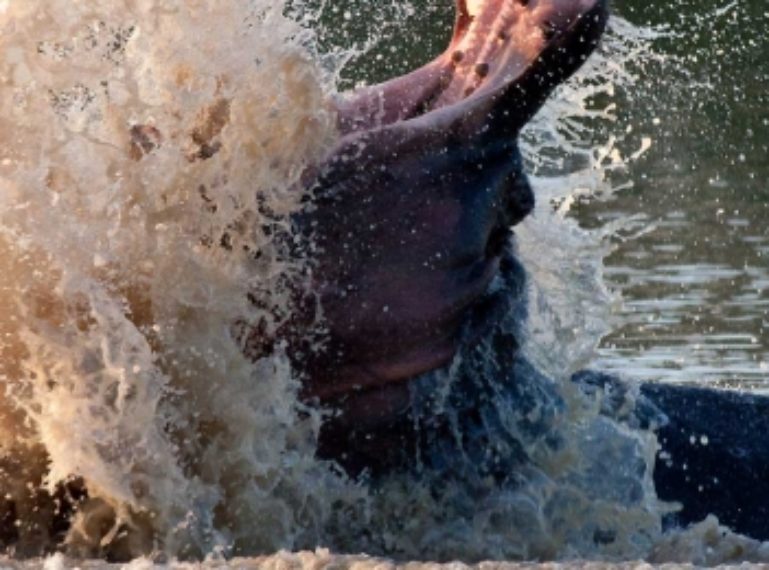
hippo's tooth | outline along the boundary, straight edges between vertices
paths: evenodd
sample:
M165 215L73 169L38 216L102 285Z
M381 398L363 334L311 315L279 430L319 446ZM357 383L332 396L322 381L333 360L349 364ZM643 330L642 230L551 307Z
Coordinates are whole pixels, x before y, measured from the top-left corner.
M483 6L486 2L486 0L466 0L466 10L469 16L474 17L478 15L482 11Z

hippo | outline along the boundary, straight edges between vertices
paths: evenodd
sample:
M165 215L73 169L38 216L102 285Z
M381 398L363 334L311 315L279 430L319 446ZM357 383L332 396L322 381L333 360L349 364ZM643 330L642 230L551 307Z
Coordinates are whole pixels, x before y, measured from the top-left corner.
M524 439L542 437L562 405L552 383L522 356L518 345L525 316L525 270L517 259L512 228L533 210L534 195L523 168L516 137L557 86L571 76L597 47L608 20L607 0L457 0L454 36L441 56L410 74L342 96L335 104L341 137L324 165L314 169L307 181L310 199L291 221L312 256L311 306L285 335L295 342L292 357L302 376L301 400L332 412L321 427L317 455L338 463L350 476L372 479L394 470L469 471L503 486L525 460ZM653 473L659 498L680 503L683 508L665 517L668 525L684 526L714 514L732 529L758 539L769 539L769 505L751 498L769 494L769 445L754 436L769 431L769 399L753 395L647 383L641 386L633 424L655 431L661 446ZM624 394L629 387L622 379L588 370L572 379L586 393ZM320 311L323 324L320 348L297 340ZM506 433L512 417L517 418L516 438ZM441 379L451 366L453 378L450 388ZM602 413L617 415L610 404Z
M303 398L341 409L360 426L390 417L407 404L409 379L447 365L456 355L469 310L483 297L497 272L513 227L533 209L534 198L517 144L517 135L555 88L577 70L596 47L607 21L606 0L459 0L453 38L445 52L419 70L381 85L365 88L337 101L337 114L341 139L310 185L312 201L294 220L299 232L307 236L315 249L312 289L319 302L327 331L322 351L312 351L299 367L305 371Z

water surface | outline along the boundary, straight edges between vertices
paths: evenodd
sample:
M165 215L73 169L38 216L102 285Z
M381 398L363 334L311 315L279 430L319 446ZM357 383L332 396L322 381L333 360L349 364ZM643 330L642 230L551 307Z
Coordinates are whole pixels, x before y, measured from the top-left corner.
M633 215L643 216L636 235L615 237L615 251L605 259L606 284L623 295L612 322L613 332L603 340L595 365L644 379L769 389L769 228L766 223L769 207L769 45L766 39L769 5L759 0L708 2L616 2L616 11L639 23L665 27L670 36L654 45L668 59L645 77L649 84L635 97L631 92L621 106L620 125L653 138L653 145L643 157L628 166L633 188L616 193L607 201L593 201L580 209L579 220L588 225Z

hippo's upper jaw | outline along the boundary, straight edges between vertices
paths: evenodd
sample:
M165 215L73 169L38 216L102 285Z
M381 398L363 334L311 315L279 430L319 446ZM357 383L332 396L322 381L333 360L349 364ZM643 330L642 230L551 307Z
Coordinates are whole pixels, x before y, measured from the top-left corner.
M556 86L573 74L594 50L603 32L608 15L607 0L458 0L454 35L446 51L429 64L405 76L354 92L339 102L340 128L344 134L375 129L427 115L430 122L461 129L464 133L475 134L474 129L490 129L513 136L526 124ZM504 118L495 116L494 111L503 112Z
M294 219L300 232L314 243L314 287L328 332L324 350L315 352L300 363L305 372L304 397L328 403L346 399L348 409L376 408L384 417L406 400L406 379L447 364L456 353L460 329L468 309L482 297L497 270L500 251L508 239L510 226L520 221L533 207L533 198L516 145L516 135L558 84L572 74L595 48L607 19L605 0L459 0L455 34L447 51L417 72L354 93L339 103L340 142L312 185L313 202Z

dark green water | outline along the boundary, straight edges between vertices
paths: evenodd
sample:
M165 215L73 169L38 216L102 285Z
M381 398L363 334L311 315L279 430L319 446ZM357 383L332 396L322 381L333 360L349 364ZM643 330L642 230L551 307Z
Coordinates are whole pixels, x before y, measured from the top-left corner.
M654 50L667 55L665 63L649 70L647 87L621 104L621 121L650 136L655 142L647 154L629 167L633 188L616 194L610 201L589 203L580 210L580 220L587 224L599 224L615 217L641 213L649 224L644 235L618 242L615 252L605 260L607 284L622 293L624 301L613 325L614 331L602 344L597 365L644 378L769 388L769 120L769 42L765 36L769 21L769 4L766 0L730 1L699 0L672 2L617 2L616 10L635 23L669 27L672 37L654 43Z
M630 64L639 81L616 91L617 121L596 126L595 145L615 136L624 157L638 149L642 138L652 139L651 148L637 160L627 162L613 175L617 192L583 199L573 211L582 226L589 229L632 218L633 226L611 237L614 250L605 260L604 280L610 290L620 295L610 323L612 331L602 342L593 365L640 379L769 389L769 94L769 0L684 0L617 0L611 9L638 28L655 29L661 36L649 42L647 55ZM453 11L451 0L369 2L364 0L327 6L321 25L325 45L359 45L364 54L350 61L340 82L346 88L364 80L371 82L409 71L442 49L450 32ZM364 42L373 37L380 39L372 48Z

